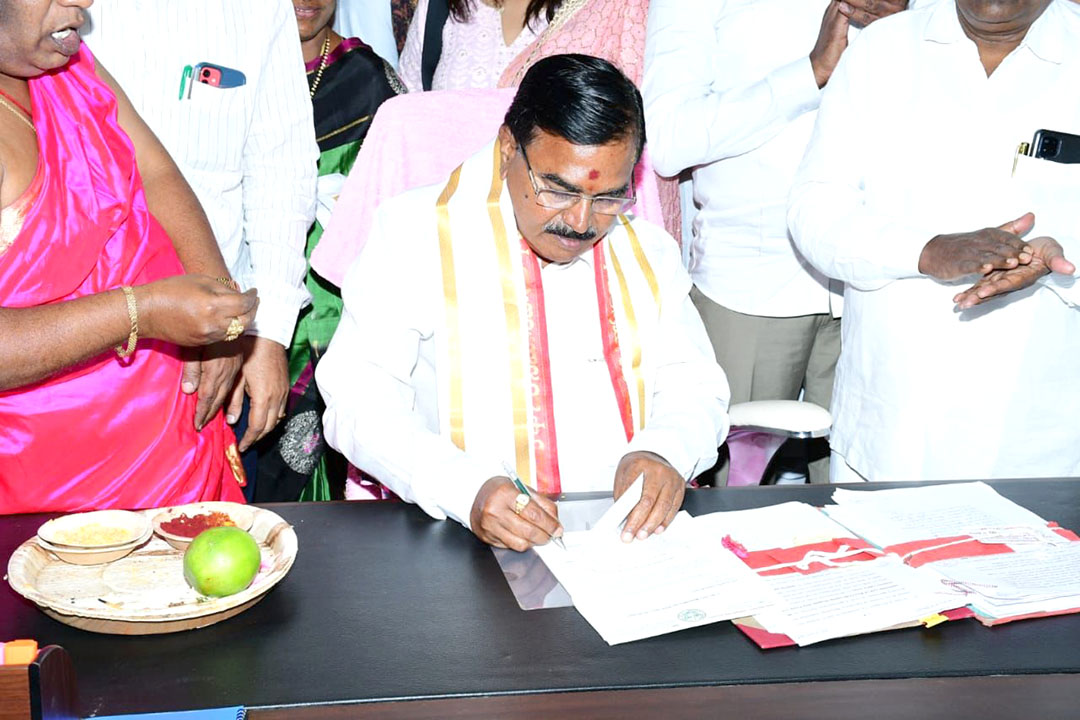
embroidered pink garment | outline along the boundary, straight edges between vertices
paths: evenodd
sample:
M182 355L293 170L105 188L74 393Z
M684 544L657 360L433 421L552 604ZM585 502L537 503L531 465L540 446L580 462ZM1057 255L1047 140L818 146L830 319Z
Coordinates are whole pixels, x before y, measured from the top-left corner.
M513 88L502 89L443 91L405 94L389 99L380 106L335 207L328 226L312 254L311 264L321 276L340 286L349 267L364 246L378 205L384 200L410 189L445 181L454 168L488 144L497 133L515 93ZM644 156L635 171L637 202L632 212L657 224L662 222L656 175Z
M603 58L614 64L639 87L642 79L649 0L590 0L584 6L570 17L554 32L539 40L539 47L530 46L509 64L498 83L500 87L516 86L527 69L538 60L556 54L581 53Z
M131 357L123 361L111 350L37 384L0 393L0 513L151 507L214 499L244 500L226 457L226 447L235 440L219 413L200 433L192 426L196 399L180 392L181 363L178 347L163 342L142 340ZM16 205L21 212L21 227L0 257L0 305L10 308L32 307L75 299L127 285L137 285L184 272L168 237L149 213L130 141L117 122L115 95L95 74L92 56L85 47L64 68L29 81L39 145L39 163L36 182Z
M511 44L507 45L503 35L501 14L497 9L477 0L474 5L468 22L458 22L451 16L444 26L442 35L443 51L432 80L432 90L461 89L479 89L495 87L504 71L526 48L530 47L547 26L546 14L526 25ZM421 66L428 0L420 0L400 60L400 76L410 92L422 91Z

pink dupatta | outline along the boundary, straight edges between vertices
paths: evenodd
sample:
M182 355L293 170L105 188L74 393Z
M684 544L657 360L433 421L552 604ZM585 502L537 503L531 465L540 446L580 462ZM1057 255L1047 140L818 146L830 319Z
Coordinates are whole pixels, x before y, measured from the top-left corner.
M123 361L111 350L33 385L0 393L0 513L152 507L213 499L243 500L225 451L235 440L219 413L200 433L193 428L195 397L180 392L182 364L177 346L143 339L132 356ZM0 306L24 308L71 300L128 285L137 285L184 272L169 239L148 211L132 144L117 122L115 95L95 74L93 57L85 47L63 68L29 81L39 145L39 163L35 181L19 201L5 209L10 245L0 252Z
M544 34L515 58L505 70L499 82L499 88L516 86L526 71L539 60L556 54L581 53L606 59L614 64L640 88L643 75L649 0L587 0L584 5L551 32ZM681 207L677 179L657 178L658 197L662 218L654 221L662 224L672 236L681 242ZM652 168L647 146L642 162L645 167Z

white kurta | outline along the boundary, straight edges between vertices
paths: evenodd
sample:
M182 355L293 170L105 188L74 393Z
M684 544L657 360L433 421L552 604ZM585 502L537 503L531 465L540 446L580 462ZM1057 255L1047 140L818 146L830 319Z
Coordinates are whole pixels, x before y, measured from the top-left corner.
M671 176L692 167L694 197L701 209L695 214L690 269L695 285L714 302L737 312L758 316L788 317L830 312L829 282L796 253L788 235L785 213L788 191L813 128L820 95L809 59L829 0L653 0L650 5L643 90L651 156L660 173Z
M317 148L311 106L293 6L282 0L100 0L90 8L91 24L83 31L93 52L123 88L136 109L170 153L204 209L230 273L243 288L258 288L260 303L250 332L288 347L300 308L310 300L303 282L307 268L305 249L307 234L315 215ZM244 73L246 82L240 87L218 88L203 83L185 83L190 92L178 97L183 69L201 62L212 63Z
M468 526L472 503L483 482L504 473L504 463L514 464L513 447L507 456L462 452L440 430L439 374L449 371L440 365L444 310L443 289L435 208L442 186L412 190L381 205L364 252L349 271L343 286L344 317L315 375L328 406L324 418L328 442L348 459L436 518L451 517ZM548 264L542 271L560 469L563 492L612 490L616 465L627 452L646 449L660 454L687 478L711 466L727 429L727 384L688 295L690 285L675 242L659 228L637 220L634 227L656 275L664 305L657 330L650 341L647 385L652 388L647 422L628 446L603 351L591 254L564 265ZM507 343L503 326L494 322L489 338L494 352L498 343Z
M1032 288L959 313L950 298L972 282L942 283L918 273L921 249L935 235L996 226L1033 210L1037 221L1032 235L1055 236L1072 260L1080 261L1080 167L1022 158L1013 176L1014 150L1041 128L1080 133L1080 19L1056 0L1030 29L1024 42L987 78L973 42L962 32L953 2L942 2L872 24L847 51L826 89L813 138L792 193L789 220L798 248L825 274L846 281L843 348L836 374L831 445L854 469L872 481L1080 475L1080 429L1074 416L1080 404L1080 319L1072 277L1049 276Z

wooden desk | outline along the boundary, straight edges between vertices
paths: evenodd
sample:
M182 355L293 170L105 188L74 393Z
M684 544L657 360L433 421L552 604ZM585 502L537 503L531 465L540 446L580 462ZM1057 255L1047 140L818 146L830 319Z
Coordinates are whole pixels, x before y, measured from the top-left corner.
M810 647L760 651L727 622L610 648L572 608L520 612L489 549L455 523L431 521L416 507L395 503L328 503L273 506L297 528L300 552L292 572L265 600L244 614L208 629L163 636L127 637L93 635L55 623L4 585L0 590L0 637L33 637L43 644L62 644L74 658L85 715L245 704L255 720L298 718L498 717L503 718L604 717L872 718L1075 717L1080 696L1080 615L1029 621L989 629L971 620L834 641ZM1080 528L1080 480L1031 480L993 483L1000 492L1066 527ZM832 491L828 486L786 486L767 488L705 489L688 493L686 508L695 514L799 500L822 504ZM33 533L44 516L0 517L0 559Z

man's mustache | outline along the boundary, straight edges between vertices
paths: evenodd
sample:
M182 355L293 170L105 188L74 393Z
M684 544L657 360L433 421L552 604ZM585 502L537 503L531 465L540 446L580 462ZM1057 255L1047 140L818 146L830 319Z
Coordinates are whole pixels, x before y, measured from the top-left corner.
M596 229L590 228L584 232L578 232L566 225L558 223L548 224L544 229L545 233L570 239L580 241L588 241L596 238L597 234Z

